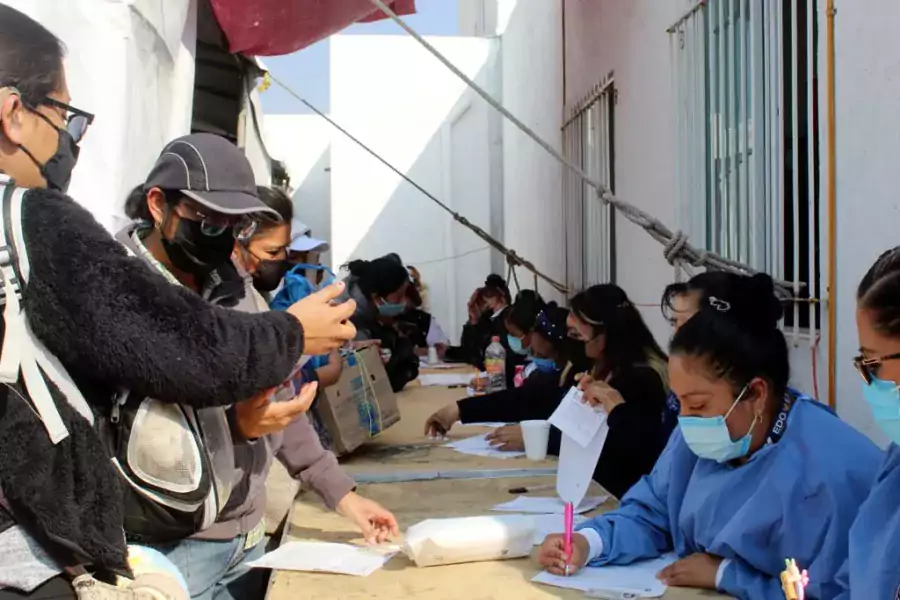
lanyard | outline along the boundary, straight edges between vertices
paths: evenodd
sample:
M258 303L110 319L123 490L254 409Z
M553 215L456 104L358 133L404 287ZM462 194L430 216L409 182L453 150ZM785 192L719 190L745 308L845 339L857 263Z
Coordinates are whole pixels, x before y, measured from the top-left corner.
M794 405L797 401L790 392L786 392L782 405L767 435L766 444L774 444L779 442L783 436L787 428L789 414Z

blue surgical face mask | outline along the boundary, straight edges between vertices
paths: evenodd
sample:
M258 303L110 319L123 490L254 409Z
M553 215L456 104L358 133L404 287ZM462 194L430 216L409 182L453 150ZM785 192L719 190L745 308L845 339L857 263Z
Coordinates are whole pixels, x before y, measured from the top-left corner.
M385 317L396 317L406 312L407 308L406 303L388 303L386 302L377 306L378 313Z
M893 443L900 443L900 390L895 382L872 377L871 383L863 387L864 396L872 411L875 421Z
M531 363L535 366L536 369L543 372L550 372L558 370L558 368L555 361L551 359L535 357L531 359Z
M686 443L689 447L698 457L723 463L746 456L749 451L753 429L758 421L755 416L746 435L735 441L732 440L726 424L726 420L745 394L749 387L745 387L724 416L710 417L689 417L679 416L679 425Z
M525 356L531 356L531 348L524 348L522 339L516 337L508 333L507 339L510 350L514 353L518 355Z

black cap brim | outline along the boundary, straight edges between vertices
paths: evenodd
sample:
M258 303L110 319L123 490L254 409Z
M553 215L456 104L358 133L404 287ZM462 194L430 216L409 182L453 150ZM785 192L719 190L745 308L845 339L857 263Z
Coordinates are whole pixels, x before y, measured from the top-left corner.
M226 215L243 215L259 213L265 213L281 222L281 217L278 212L268 206L254 195L235 191L204 191L180 190L184 195L218 213Z

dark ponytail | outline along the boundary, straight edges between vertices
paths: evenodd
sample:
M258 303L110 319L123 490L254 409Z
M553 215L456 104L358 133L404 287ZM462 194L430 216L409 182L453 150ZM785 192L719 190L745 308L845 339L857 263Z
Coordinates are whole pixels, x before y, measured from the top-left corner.
M543 308L547 305L536 291L527 289L519 292L506 317L507 322L523 332L530 332L534 326L535 320Z
M133 221L143 222L152 225L154 220L149 207L147 199L147 193L144 188L143 183L132 189L126 198L124 206L124 211L126 216ZM170 209L175 207L182 200L183 195L180 191L174 190L162 190L165 196L166 203Z
M346 265L351 275L356 278L360 289L367 296L375 296L383 298L397 291L406 283L410 281L408 272L405 266L390 256L385 256L372 261L358 260L353 260Z
M699 312L680 328L673 338L670 350L673 355L682 355L704 359L715 377L726 380L737 395L754 377L762 377L772 385L774 397L780 398L786 390L790 374L787 343L777 324L784 314L781 302L776 295L772 278L764 274L749 276L722 274L728 278L727 285L718 291L705 290L699 300ZM729 297L722 297L723 290L728 290Z
M900 245L882 254L872 266L860 282L857 294L858 306L862 309L871 312L874 326L881 333L891 337L900 336Z
M709 271L696 275L686 282L679 282L668 285L664 290L661 302L661 308L664 318L671 322L674 316L674 300L678 297L696 294L701 297L706 293L720 298L729 299L733 297L735 293L732 287L740 276L720 271Z

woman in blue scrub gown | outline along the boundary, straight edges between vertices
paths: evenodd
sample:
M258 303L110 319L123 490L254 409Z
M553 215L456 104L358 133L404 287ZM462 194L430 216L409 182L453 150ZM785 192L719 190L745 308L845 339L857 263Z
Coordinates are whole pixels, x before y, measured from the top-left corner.
M900 246L881 256L861 281L858 291L857 322L861 355L853 362L863 379L864 396L871 408L876 422L890 440L886 458L869 497L862 506L850 533L849 559L839 577L843 590L839 598L845 600L900 599L900 446L900 393L897 388L900 383Z
M783 598L779 575L790 557L809 571L808 598L833 598L838 591L834 575L847 557L849 528L872 485L884 454L871 442L816 401L787 389L789 370L787 344L777 325L782 313L769 276L757 275L738 282L745 289L726 300L704 293L699 310L673 337L669 367L670 384L682 404L678 426L652 473L633 487L617 509L582 524L575 537L571 567L625 564L674 551L681 559L658 574L669 585L715 589L738 598L765 600ZM539 560L550 572L564 573L566 560L561 536L549 536L542 545Z

